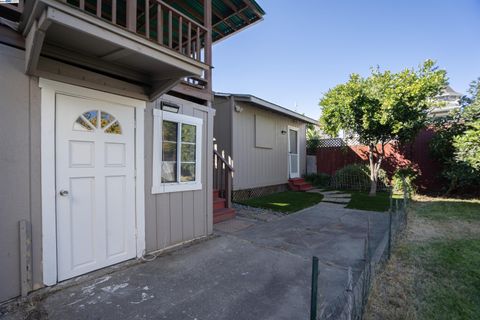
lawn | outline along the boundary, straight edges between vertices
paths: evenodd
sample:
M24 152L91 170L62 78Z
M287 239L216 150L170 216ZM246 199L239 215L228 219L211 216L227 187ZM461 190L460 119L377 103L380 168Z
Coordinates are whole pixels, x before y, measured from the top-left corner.
M376 196L372 197L369 196L368 193L360 192L349 192L351 195L351 200L345 208L363 210L384 212L389 210L390 202L389 197L389 193L385 192L377 192Z
M480 319L480 200L439 199L424 197L416 197L409 210L409 224L404 236L400 241L385 269L379 276L371 295L365 319Z
M322 194L315 193L301 192L287 191L250 199L243 201L238 201L238 203L254 207L264 208L286 213L290 213L298 211L305 208L310 207L320 202L323 198Z

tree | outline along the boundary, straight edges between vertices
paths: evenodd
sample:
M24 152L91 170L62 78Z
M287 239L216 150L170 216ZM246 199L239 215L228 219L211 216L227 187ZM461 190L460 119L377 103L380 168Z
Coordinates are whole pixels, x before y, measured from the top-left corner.
M427 120L428 111L434 104L434 98L439 95L447 83L445 71L437 68L432 60L427 60L417 69L406 69L400 72L382 71L378 68L372 69L371 76L364 78L357 74L352 74L346 83L338 85L327 92L321 100L322 113L320 124L323 130L334 137L342 129L358 136L361 142L369 147L369 155L370 177L371 182L370 195L375 196L378 177L378 173L385 155L385 145L394 140L403 143L413 139L420 129L424 127Z
M456 136L453 144L456 151L456 160L464 162L475 170L480 171L480 119L468 125L469 129L465 131L464 136Z
M315 125L311 124L307 124L306 129L306 144L307 154L311 155L315 155L319 146L321 141L321 137L318 131L315 126Z
M430 144L430 149L432 154L442 165L443 169L441 174L449 183L447 194L460 189L466 189L477 186L480 182L480 78L471 83L468 94L461 99L461 108L442 118L434 119L433 125L435 126L436 133Z

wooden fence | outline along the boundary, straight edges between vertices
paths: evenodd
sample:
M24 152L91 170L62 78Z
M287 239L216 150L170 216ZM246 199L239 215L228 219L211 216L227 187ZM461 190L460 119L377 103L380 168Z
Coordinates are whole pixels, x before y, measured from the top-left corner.
M442 167L430 154L429 144L435 133L432 129L425 129L419 133L413 142L409 143L404 146L400 146L396 143L391 143L386 146L386 158L381 167L386 170L390 178L396 168L400 166L413 165L420 170L421 175L417 178L416 183L420 190L439 191L443 185L440 176ZM349 164L360 163L368 164L368 147L363 145L348 145L346 144L342 146L324 147L318 148L316 153L317 163L317 172L332 175L338 170Z

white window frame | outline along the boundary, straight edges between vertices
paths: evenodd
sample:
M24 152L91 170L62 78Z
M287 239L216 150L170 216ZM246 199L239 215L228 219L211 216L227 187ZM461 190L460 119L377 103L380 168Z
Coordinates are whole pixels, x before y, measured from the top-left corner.
M201 176L202 155L202 141L203 119L185 115L154 109L153 112L154 120L153 143L153 157L152 180L152 194L197 190L202 190ZM195 181L189 182L181 182L163 183L161 182L162 154L163 139L162 130L163 120L175 122L179 124L179 132L181 132L181 124L195 125L196 129L196 134ZM180 180L181 172L180 168L181 158L181 146L177 146L177 176ZM182 139L179 135L178 140Z

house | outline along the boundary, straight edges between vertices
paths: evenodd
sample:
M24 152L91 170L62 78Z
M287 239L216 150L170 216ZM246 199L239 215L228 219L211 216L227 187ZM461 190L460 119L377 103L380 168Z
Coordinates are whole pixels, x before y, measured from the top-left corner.
M439 96L435 99L443 104L437 107L432 108L429 112L430 117L444 117L454 110L460 109L461 105L460 104L460 99L462 98L462 94L458 93L454 89L447 85Z
M0 5L0 171L2 178L0 195L0 302L98 269L207 236L212 232L213 202L213 120L214 116L211 73L212 45L262 20L263 10L254 0L38 0Z
M306 124L312 124L317 125L317 121L293 111L251 95L245 94L215 93L214 106L216 112L214 128L214 135L216 139L217 149L232 159L235 171L233 177L233 199L237 200L286 190L290 178L298 184L304 183L300 178L306 171Z

